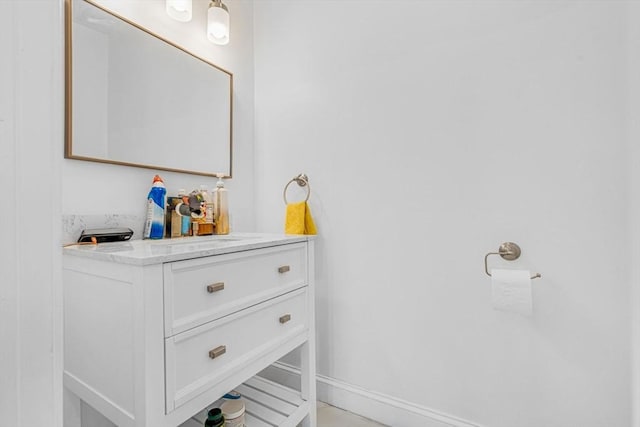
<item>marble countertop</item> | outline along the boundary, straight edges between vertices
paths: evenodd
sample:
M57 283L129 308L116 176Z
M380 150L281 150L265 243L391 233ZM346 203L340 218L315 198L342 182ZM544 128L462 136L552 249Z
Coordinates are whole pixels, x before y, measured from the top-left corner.
M254 233L232 233L227 235L202 236L155 240L132 240L124 242L102 243L95 245L83 245L71 246L64 248L64 255L82 257L105 261L136 265L148 265L229 253L307 241L313 239L315 236Z

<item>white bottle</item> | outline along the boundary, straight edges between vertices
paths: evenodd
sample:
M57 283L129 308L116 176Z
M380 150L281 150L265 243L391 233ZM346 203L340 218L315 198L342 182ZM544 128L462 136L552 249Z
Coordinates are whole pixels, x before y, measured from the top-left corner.
M214 206L213 197L207 189L207 185L200 185L200 191L204 199L205 203L205 223L214 224Z
M159 175L155 175L153 181L152 187L147 197L147 216L144 229L143 238L148 239L161 239L164 237L165 227L166 190L163 180Z

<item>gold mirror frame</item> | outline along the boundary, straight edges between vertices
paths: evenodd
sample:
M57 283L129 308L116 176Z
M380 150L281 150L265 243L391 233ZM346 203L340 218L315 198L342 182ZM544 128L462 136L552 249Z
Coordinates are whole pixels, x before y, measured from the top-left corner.
M160 170L206 176L216 177L217 171L206 172L163 166L151 165L125 161L78 155L73 155L73 111L72 106L73 86L72 37L73 15L72 4L73 0L64 0L65 14L65 112L65 141L64 158L71 159L151 169ZM159 35L154 33L130 20L101 6L90 0L81 0L128 24L191 56L196 59L205 63L229 76L229 159L228 174L224 178L231 178L233 165L233 74L226 70L195 54Z

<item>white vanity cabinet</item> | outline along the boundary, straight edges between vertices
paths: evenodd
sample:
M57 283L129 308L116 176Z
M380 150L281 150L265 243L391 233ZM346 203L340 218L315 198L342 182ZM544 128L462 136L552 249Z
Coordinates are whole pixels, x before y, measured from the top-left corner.
M215 237L187 238L174 241L137 241L66 248L63 256L64 312L64 382L68 407L78 407L81 399L118 426L172 427L197 424L189 419L211 405L228 391L235 389L243 394L247 410L247 427L315 425L315 349L313 241L304 236L278 236L243 234L220 239ZM260 371L299 346L301 353L301 391L296 391L257 376ZM74 424L66 416L65 427Z

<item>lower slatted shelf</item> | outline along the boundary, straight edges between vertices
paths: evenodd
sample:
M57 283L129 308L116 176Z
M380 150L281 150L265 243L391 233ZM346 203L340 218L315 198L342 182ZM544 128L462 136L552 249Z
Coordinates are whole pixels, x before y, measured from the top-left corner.
M241 395L246 407L245 418L246 427L294 427L299 424L309 411L309 405L301 396L299 392L269 380L256 376L236 388ZM218 400L179 427L190 427L203 426L206 419L208 410L215 407L220 407L223 401Z

